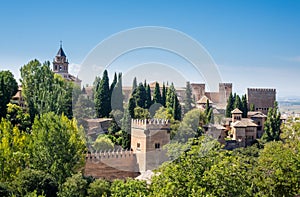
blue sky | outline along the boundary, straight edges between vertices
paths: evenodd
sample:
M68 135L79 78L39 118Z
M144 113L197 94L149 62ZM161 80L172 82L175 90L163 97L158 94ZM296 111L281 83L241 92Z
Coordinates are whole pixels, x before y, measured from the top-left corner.
M19 78L19 68L35 57L41 61L52 60L59 47L59 41L63 39L63 46L71 64L80 64L86 56L99 42L113 34L131 28L143 26L160 26L175 29L185 33L193 38L203 45L213 58L219 68L223 81L233 83L234 90L240 93L245 93L247 87L269 87L276 88L279 97L290 96L300 96L300 11L300 1L293 0L281 1L254 1L225 0L219 1L136 1L50 1L19 1L14 0L1 2L0 11L0 70L9 69ZM190 81L197 82L193 77Z

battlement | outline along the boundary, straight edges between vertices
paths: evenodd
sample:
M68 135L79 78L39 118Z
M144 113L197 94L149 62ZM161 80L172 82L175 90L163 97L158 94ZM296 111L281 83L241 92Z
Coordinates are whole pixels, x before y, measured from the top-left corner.
M118 159L132 157L134 156L133 151L129 150L110 150L108 151L96 151L93 153L87 153L85 157L87 161L88 160L98 160L96 161L111 159L115 159L120 158Z
M276 92L276 89L272 88L248 88L248 93L249 91L254 92Z
M232 87L232 83L219 83L219 87L220 86Z
M143 130L150 129L166 129L170 128L170 124L169 120L161 119L143 119L145 120L137 119L132 119L131 122L131 127L134 128L145 129Z

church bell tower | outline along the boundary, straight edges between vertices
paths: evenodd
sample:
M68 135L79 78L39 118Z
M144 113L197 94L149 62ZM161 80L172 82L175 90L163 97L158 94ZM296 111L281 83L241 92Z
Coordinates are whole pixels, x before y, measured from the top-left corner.
M62 48L62 40L60 43L60 48L55 57L53 61L53 72L57 74L60 74L63 78L68 79L68 69L69 63L64 52Z

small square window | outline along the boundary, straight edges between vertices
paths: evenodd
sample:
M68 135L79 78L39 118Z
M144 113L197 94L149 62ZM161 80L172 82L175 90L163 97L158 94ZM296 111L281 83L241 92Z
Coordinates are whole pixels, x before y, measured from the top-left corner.
M155 143L155 149L160 149L160 143Z

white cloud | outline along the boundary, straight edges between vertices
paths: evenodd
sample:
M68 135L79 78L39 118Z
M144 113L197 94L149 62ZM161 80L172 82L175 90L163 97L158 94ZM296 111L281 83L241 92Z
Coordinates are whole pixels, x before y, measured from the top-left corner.
M70 63L69 66L69 73L73 75L77 76L80 70L81 66L80 64L72 63Z

